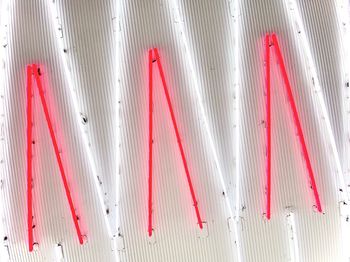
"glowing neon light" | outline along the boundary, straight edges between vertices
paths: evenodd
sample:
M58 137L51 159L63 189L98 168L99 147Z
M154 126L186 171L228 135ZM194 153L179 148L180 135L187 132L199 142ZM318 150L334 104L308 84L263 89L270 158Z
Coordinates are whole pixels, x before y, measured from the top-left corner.
M270 86L271 88L270 73L270 39L269 35L266 35L265 40L265 55L266 63L265 67L266 71L266 88L267 100L266 107L267 117L266 121L267 143L267 209L266 213L267 219L270 219L271 215L271 93Z
M78 238L80 244L83 244L83 239L79 225L73 202L68 184L62 162L56 138L54 132L47 105L41 81L39 75L37 66L35 64L27 66L27 177L28 211L28 224L29 246L30 253L33 249L33 231L32 198L32 90L33 92L32 83L32 75L34 75L43 108L51 139L54 149L61 176L72 217Z
M153 49L155 56L155 62L157 62L158 68L163 86L164 91L171 116L171 118L178 144L188 183L195 210L196 215L199 227L202 229L203 225L198 206L198 204L191 179L190 177L189 170L182 144L175 116L171 102L170 97L165 79L164 73L157 48ZM153 145L152 140L152 126L149 127L150 132L149 141L149 149L150 153L149 160L149 201L148 199L149 207L149 219L148 232L149 236L152 236L152 221L151 217L152 207L152 190L152 149ZM149 72L150 76L149 83L150 93L149 98L149 124L151 125L153 124L152 117L152 97L153 93L152 82L152 75L153 53L151 49L149 52Z
M151 48L151 50L149 50L149 178L148 183L149 183L148 210L148 232L150 237L152 234L152 185L153 163L153 152L152 148L153 144L153 119L152 115L153 107L153 87L152 78L153 74L152 70L153 66L152 55L153 52Z
M329 140L324 142L330 144L326 146L330 148L335 160L329 164L335 164L335 174L334 178L337 189L339 206L341 218L342 232L342 236L344 243L344 250L343 255L345 260L350 259L349 245L350 241L349 236L350 229L348 219L350 215L349 208L347 208L349 201L349 191L346 185L341 163L329 117L325 102L323 95L323 91L320 84L311 52L305 29L301 17L298 6L295 0L285 0L286 7L289 11L290 16L296 37L300 39L300 54L307 59L307 64L304 68L309 71L313 81L314 85L313 91L318 99L318 104L314 104L316 112L320 111L319 123L321 127L320 130L325 130L326 136ZM349 57L350 53L348 49L350 41L349 29L348 27L350 20L350 6L348 0L338 0L333 2L336 4L340 26L339 27L342 31L341 37L342 39L342 52L343 50L342 59L345 83L349 83L350 69L349 65L350 61ZM345 89L344 97L347 97L346 93L348 88Z
M103 193L102 183L100 183L101 179L97 172L95 161L92 154L89 144L88 138L86 134L87 130L85 130L81 120L81 112L78 101L72 78L70 71L65 53L63 52L64 48L64 44L62 34L62 26L59 20L59 16L56 7L56 2L54 1L48 4L49 9L54 27L55 27L56 37L59 48L65 75L68 85L72 100L75 113L79 123L79 127L82 135L85 151L87 154L89 162L93 176L99 199L101 208L104 215L106 225L109 236L112 237L113 235L109 220L108 219L108 213L109 207L107 204L108 200Z
M309 175L311 181L311 185L313 190L317 208L320 213L322 210L318 192L311 163L306 145L305 140L302 129L297 110L296 106L292 92L291 87L283 59L280 49L277 37L275 34L272 34L272 38L273 44L275 48L275 52L277 57L278 63L282 72L283 79L285 83L285 86L287 90L288 99L290 103L293 115L294 120L297 128L299 141L300 141L303 153L306 163Z
M271 38L272 44L274 48L278 63L281 70L283 80L285 84L286 91L293 115L294 122L297 129L299 141L302 149L304 158L306 162L307 169L314 194L317 210L322 213L322 210L318 192L311 163L305 141L304 136L298 114L291 87L284 63L282 54L279 45L278 39L276 35L272 34ZM268 113L268 128L267 132L268 142L268 157L267 161L268 165L267 172L267 218L270 219L270 215L271 189L271 167L269 163L271 160L271 146L270 113L270 107L271 106L267 105ZM267 73L266 77L266 81L268 93L268 103L270 103L270 58L266 58L266 69ZM266 54L271 55L267 49L269 49L269 44L270 36L266 35L265 42Z
M320 115L318 119L321 127L320 130L324 130L326 132L326 136L329 140L323 142L328 143L335 160L331 162L332 165L335 164L336 174L336 181L337 187L343 190L337 190L339 196L340 201L348 200L349 198L348 192L344 178L340 159L336 144L324 98L322 89L316 72L316 68L311 53L311 49L308 41L306 37L306 33L297 4L295 0L285 0L286 7L289 11L290 16L296 37L299 38L298 41L301 45L299 45L300 53L307 62L305 65L305 69L310 72L313 82L314 86L313 93L316 94L318 104L314 103L315 108L315 112L320 112L321 116Z
M27 194L28 224L29 252L33 251L33 228L32 230L33 225L32 204L32 97L31 99L32 93L32 65L27 66Z
M213 138L205 111L203 100L201 95L197 77L194 67L193 59L189 47L184 28L183 23L180 17L179 8L176 0L169 0L175 17L175 27L177 30L184 47L184 52L186 53L187 63L191 72L190 74L193 79L195 95L196 95L200 112L202 116L207 139L209 144L218 173L218 175L222 188L225 193L225 200L229 216L237 222L234 225L234 233L236 240L235 240L237 247L237 260L242 262L240 247L240 242L237 224L239 221L240 204L239 195L239 186L240 180L239 161L239 146L236 146L236 186L235 184L236 196L235 202L236 208L236 214L234 215L230 204L228 191L225 184L222 170L215 144ZM236 44L234 48L235 58L235 78L238 83L239 69L238 60L239 54L238 37L239 31L238 20L239 0L235 0L234 3L234 13L235 17L234 26L235 32L234 32ZM236 98L236 109L235 114L236 122L240 124L239 107L239 86L237 83ZM239 142L240 137L238 124L237 123L236 134L237 139Z
M186 54L187 59L189 68L192 73L190 75L192 76L194 84L194 90L197 97L200 112L203 117L203 121L205 129L207 134L206 138L208 139L209 145L213 155L214 161L218 171L220 182L224 192L227 193L226 185L225 184L223 174L217 152L213 138L210 129L204 107L202 98L200 92L198 81L195 72L193 64L193 60L189 49L187 40L185 36L185 31L183 27L183 23L177 21L181 21L180 17L179 10L178 6L175 0L169 0L172 5L174 14L176 20L175 24L180 32L179 34L183 43ZM230 216L234 218L232 210L228 197L225 197L225 199ZM227 195L229 194L224 194Z

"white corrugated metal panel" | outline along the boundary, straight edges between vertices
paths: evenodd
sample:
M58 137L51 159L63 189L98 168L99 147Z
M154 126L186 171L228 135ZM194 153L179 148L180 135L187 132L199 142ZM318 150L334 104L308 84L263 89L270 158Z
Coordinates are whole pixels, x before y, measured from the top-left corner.
M296 1L305 30L298 33L293 25L293 14L287 0L196 1L176 0L56 0L8 0L10 5L7 44L2 49L4 62L0 69L4 75L1 88L0 173L0 261L6 261L7 253L12 261L58 261L97 261L238 261L241 253L241 261L291 261L291 252L295 252L294 261L342 261L342 231L338 202L338 177L329 135L324 127L325 117L320 109L320 96L324 97L343 171L349 173L349 118L345 84L343 46L338 13L335 1ZM34 127L33 174L34 236L40 247L32 253L28 253L26 194L26 83L25 66L30 63L41 64L45 84L45 92L81 227L87 241L83 246L79 245L71 218L38 92L34 94ZM316 178L324 214L317 213L313 206L315 202L284 87L283 80L274 56L272 60L272 220L265 220L266 126L264 64L264 35L269 32L277 32L294 94ZM200 209L205 225L205 232L200 234L182 162L158 70L154 70L154 130L153 239L147 236L148 166L148 49L158 47ZM301 34L308 40L317 76L323 92L315 93L312 73L305 55L306 47ZM231 216L225 198L229 198L231 209L236 209L237 176L239 176L238 249ZM87 118L82 134L69 88L74 88L79 113ZM109 208L107 219L113 234L120 233L115 248L105 222L105 208ZM94 179L95 174L99 176L104 203L102 209ZM95 173L83 142L86 135L96 169ZM62 39L57 39L53 19L62 25ZM65 58L73 80L70 84L64 69ZM52 5L57 8L58 20L49 12ZM121 139L117 139L119 114ZM220 168L227 191L220 182ZM194 90L199 87L200 100ZM239 99L239 120L236 114ZM64 51L57 41L63 41ZM216 160L210 136L217 154ZM200 109L203 100L204 116ZM115 197L119 189L120 201ZM116 179L120 171L119 185Z

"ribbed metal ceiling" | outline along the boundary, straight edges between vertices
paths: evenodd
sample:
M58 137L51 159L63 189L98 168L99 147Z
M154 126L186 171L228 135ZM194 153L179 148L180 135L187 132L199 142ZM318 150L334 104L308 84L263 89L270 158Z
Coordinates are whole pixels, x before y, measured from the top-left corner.
M346 37L350 12L347 1L237 0L98 0L0 0L1 13L1 38L0 171L0 261L160 261L221 261L308 261L317 262L344 261L343 247L346 233L340 212L341 176L348 182L350 171L350 139L349 74ZM40 66L49 109L85 242L79 246L38 92L33 94L33 199L35 252L28 252L26 157L26 65L34 63ZM266 108L264 40L265 33L278 34L280 44L314 171L324 213L317 213L314 198L280 70L274 54L271 59L272 157L272 217L270 221L265 218L266 196ZM158 70L154 65L153 123L153 236L149 239L147 231L148 195L148 49L158 48L196 195L204 224L204 231L199 230L182 162ZM321 109L323 96L331 130L327 128L327 117ZM338 170L336 159L338 154L343 173ZM335 154L330 134L334 135ZM316 91L318 78L321 91Z

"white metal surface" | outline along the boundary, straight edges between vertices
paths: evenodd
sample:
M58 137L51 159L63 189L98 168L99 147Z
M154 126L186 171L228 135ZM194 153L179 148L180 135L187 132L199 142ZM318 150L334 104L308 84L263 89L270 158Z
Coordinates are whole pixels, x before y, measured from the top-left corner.
M5 61L1 65L0 107L4 108L0 116L0 180L0 262L6 261L7 253L11 261L160 261L239 261L290 261L293 248L295 261L320 262L343 261L344 233L347 215L340 211L339 196L340 169L344 170L344 183L349 181L350 124L348 89L344 88L348 63L342 55L345 47L336 1L296 1L304 35L301 41L286 0L200 0L84 0L8 0L13 6L9 9L7 47L0 46ZM26 125L25 65L34 62L41 65L51 114L82 230L87 242L80 247L75 234L49 135L38 96L34 95L34 182L33 193L36 251L28 253L26 222ZM314 201L305 166L276 59L271 59L272 79L272 218L269 222L264 218L266 175L265 111L263 38L266 32L277 32L293 90L325 214L314 212ZM147 50L152 47L158 47L201 212L205 222L205 232L199 232L182 164L158 72L154 72L154 199L153 204L154 234L150 240L147 235L148 119L148 83ZM55 4L62 28L62 38L59 43L52 22L53 17L48 6ZM317 75L324 99L324 109L329 117L329 123L319 108L319 96L313 89L313 75ZM109 207L108 223L116 237L111 239L100 203ZM77 110L88 120L83 127L88 143L86 148L80 120L76 117ZM102 196L98 194L94 180L96 174L100 175ZM70 90L72 85L77 99L75 103ZM286 215L286 206L294 209ZM232 217L229 207L237 213ZM90 169L93 160L96 170Z

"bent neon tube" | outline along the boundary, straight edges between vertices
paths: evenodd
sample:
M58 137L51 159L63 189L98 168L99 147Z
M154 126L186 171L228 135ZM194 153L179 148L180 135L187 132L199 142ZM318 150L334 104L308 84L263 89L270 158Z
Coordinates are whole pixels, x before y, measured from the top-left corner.
M266 74L267 96L267 145L267 212L267 219L270 219L271 199L271 131L270 127L271 123L271 110L270 105L271 101L270 96L270 48L270 38L274 48L277 59L277 61L281 71L283 80L293 116L294 122L297 129L299 141L303 154L305 160L308 173L316 204L317 210L322 213L322 209L318 192L310 159L305 140L300 121L298 112L296 106L291 86L286 70L282 54L279 45L278 39L276 34L272 34L271 39L269 34L266 34L265 40L266 58Z
M193 203L194 206L198 224L201 230L203 227L203 225L198 206L198 204L191 179L187 162L183 148L173 108L168 90L162 65L160 59L158 49L154 48L155 49L149 51L149 91L149 125L150 123L149 132L150 132L149 137L149 193L148 208L149 214L148 218L149 218L148 232L149 236L152 236L152 149L153 145L152 140L153 127L150 125L153 125L152 115L153 89L152 77L153 51L155 56L155 61L157 64L161 79L163 87L164 92L170 113L172 122L174 129L181 157L185 171L188 184Z
M35 64L27 66L27 183L28 205L28 222L29 244L29 251L33 251L33 231L32 198L32 109L32 90L33 92L32 83L32 75L34 75L38 90L45 117L49 131L51 140L53 145L56 158L59 168L60 172L71 214L80 244L83 244L83 239L79 225L73 202L67 180L64 169L59 150L56 138L54 132L51 120L49 115L48 108L45 98L43 87L40 79L37 66Z

